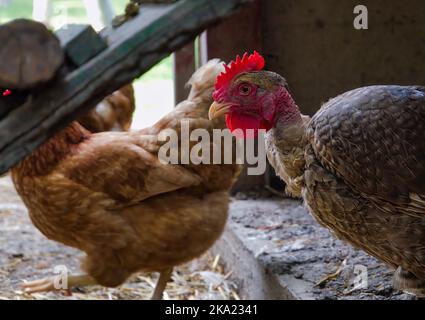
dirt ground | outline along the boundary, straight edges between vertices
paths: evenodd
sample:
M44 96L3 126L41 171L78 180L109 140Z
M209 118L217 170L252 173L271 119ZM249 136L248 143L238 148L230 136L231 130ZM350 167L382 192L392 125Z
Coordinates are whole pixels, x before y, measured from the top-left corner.
M114 299L148 299L153 290L157 275L143 274L135 275L121 287L114 289L107 289L99 286L74 289L71 296L59 292L28 295L22 292L20 285L25 281L54 276L54 267L64 265L72 273L79 273L79 258L83 256L81 252L46 239L31 223L28 217L26 209L16 193L9 177L0 178L0 300L15 299L23 300L32 299ZM204 257L187 265L178 268L173 275L173 281L169 283L165 295L165 299L239 299L236 285L231 279L231 273L226 273L221 264L218 255L214 257L207 253Z
M305 282L307 293L315 299L414 299L413 296L392 289L392 271L375 259L360 251L356 250L331 236L328 230L319 226L298 201L272 197L268 193L259 195L257 191L254 196L244 194L236 196L231 205L232 215L228 225L237 231L238 237L270 274L289 275ZM71 297L60 292L28 295L22 292L20 286L23 282L54 276L54 267L64 265L72 273L79 273L79 260L81 252L46 239L30 222L25 207L17 195L9 178L0 178L0 300L7 299L149 299L158 275L144 274L137 274L119 288L107 289L99 286L74 288ZM237 285L239 278L230 270L223 267L220 257L207 253L205 256L187 265L178 268L173 275L173 280L167 287L165 299L239 299L239 295L245 296ZM348 282L356 265L367 266L369 283L367 289L351 290Z
M284 199L272 196L267 198L253 193L253 195L242 195L232 202L231 207L232 214L230 224L233 231L240 240L267 272L279 277L283 276L302 281L303 285L301 298L315 299L360 300L413 300L415 296L395 290L392 284L393 271L378 260L361 251L356 249L332 236L329 230L319 225L300 202L292 199ZM355 282L358 272L364 269L366 277L365 287L357 287ZM240 292L242 296L244 289L240 285Z

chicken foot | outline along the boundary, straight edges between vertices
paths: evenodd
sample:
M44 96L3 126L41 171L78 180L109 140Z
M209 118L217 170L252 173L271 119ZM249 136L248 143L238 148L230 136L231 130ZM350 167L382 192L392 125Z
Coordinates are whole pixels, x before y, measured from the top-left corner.
M70 275L67 280L67 284L66 288L58 287L58 277L52 277L34 281L24 283L22 286L25 293L29 293L46 292L55 291L68 290L73 287L80 286L88 286L97 284L93 278L88 275Z
M88 286L97 284L95 280L88 275L70 275L67 280L67 284L66 288L60 287L58 288L58 277L52 277L33 281L22 284L22 289L23 287L25 293L32 294L30 293L47 292L64 290L68 290L73 287L80 286ZM171 278L173 269L171 268L160 272L160 276L157 283L153 294L150 300L161 300L165 289L168 282Z
M163 293L169 280L171 279L173 268L170 268L160 272L160 276L157 283L153 294L151 298L151 300L161 300L163 296Z

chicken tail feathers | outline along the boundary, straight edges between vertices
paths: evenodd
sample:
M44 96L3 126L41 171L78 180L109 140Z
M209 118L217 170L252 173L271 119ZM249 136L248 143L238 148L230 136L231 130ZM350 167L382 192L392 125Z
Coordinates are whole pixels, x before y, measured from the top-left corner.
M399 290L415 295L419 298L425 298L425 280L417 277L412 273L408 271L403 269L402 267L398 267L394 275L394 287Z

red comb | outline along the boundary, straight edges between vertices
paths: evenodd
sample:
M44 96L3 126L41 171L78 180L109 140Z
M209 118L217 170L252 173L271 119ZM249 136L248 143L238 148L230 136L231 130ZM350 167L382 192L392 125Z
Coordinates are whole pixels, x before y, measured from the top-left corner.
M218 76L216 81L215 88L217 90L227 84L237 75L243 72L259 71L263 69L265 65L265 60L258 52L254 51L254 53L248 56L248 53L245 53L241 59L239 55L237 56L235 61L233 61L228 65L224 64L225 70Z
M5 97L8 96L12 94L11 90L7 89L8 90L6 90L1 94Z

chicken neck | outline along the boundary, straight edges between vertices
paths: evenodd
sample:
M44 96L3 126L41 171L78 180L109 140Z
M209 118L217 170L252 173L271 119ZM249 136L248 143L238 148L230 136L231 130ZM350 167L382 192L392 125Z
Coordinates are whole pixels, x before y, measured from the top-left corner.
M266 135L266 144L269 160L275 164L276 172L286 183L287 187L287 192L292 195L297 197L301 196L301 189L305 163L304 153L307 143L305 126L310 118L301 114L298 107L295 102L286 90L282 90L281 96L278 100L275 126Z

